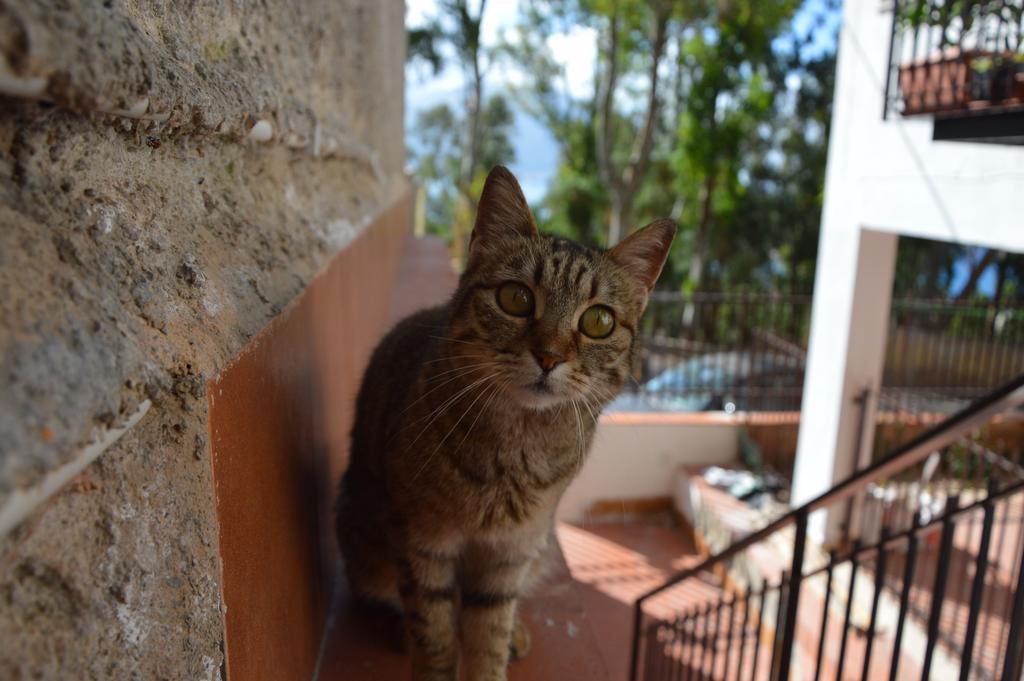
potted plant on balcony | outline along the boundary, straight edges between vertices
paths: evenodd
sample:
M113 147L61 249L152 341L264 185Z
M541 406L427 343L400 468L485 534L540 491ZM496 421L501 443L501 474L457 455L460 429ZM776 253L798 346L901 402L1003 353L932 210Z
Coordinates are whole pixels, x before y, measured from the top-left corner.
M898 79L904 115L950 113L994 105L1004 106L1024 103L1024 54L1020 54L1019 34L1014 27L1019 21L1019 15L1008 16L994 4L961 0L896 0L893 45L912 45L913 57L898 65Z
M988 102L992 100L994 85L993 87L995 71L992 59L986 57L974 61L971 66L970 85L969 89L970 93L970 99L975 102Z
M1024 103L1024 53L1014 53L1006 56L1002 61L1002 67L1003 79L1002 84L1005 103L1010 104L1019 104Z
M1005 54L982 57L971 61L969 93L973 108L992 105L1011 105L1024 103L1024 54Z

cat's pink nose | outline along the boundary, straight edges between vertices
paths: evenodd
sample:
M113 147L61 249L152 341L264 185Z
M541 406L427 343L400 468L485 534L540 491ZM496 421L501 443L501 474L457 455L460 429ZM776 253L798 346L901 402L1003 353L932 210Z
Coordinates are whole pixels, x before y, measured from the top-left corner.
M544 372L549 372L557 366L565 361L565 358L554 353L544 350L531 350L533 355L538 364Z

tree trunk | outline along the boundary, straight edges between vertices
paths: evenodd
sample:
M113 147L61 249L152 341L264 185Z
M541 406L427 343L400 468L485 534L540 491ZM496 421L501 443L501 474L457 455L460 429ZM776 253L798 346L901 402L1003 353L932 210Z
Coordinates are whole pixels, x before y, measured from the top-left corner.
M471 207L475 208L475 199L472 195L471 189L478 161L479 147L480 126L482 111L482 77L477 56L474 56L473 65L473 82L471 94L467 101L466 112L466 125L464 149L462 160L460 189Z
M1003 298L1005 291L1007 263L1005 253L999 259L997 267L997 280L993 298L994 304L997 310L1001 307Z
M671 4L662 2L657 5L654 31L652 37L652 61L649 73L650 85L644 117L636 136L629 161L621 170L615 167L612 158L614 139L613 121L614 115L614 96L618 75L619 19L615 13L610 17L608 43L603 55L602 75L598 97L600 117L597 122L596 138L599 173L612 198L612 208L609 224L607 246L612 248L632 228L632 208L634 197L646 171L650 156L659 108L659 66L664 55Z
M618 16L614 13L609 19L609 32L607 45L603 51L599 85L597 93L596 144L596 152L599 174L615 200L620 179L613 165L611 148L613 143L614 94L616 87L618 71ZM609 243L609 247L615 244Z
M615 246L623 237L627 235L631 227L632 217L632 197L628 197L624 196L619 193L613 193L607 240L608 247Z
M702 283L708 242L712 221L713 198L717 180L716 168L711 167L702 188L701 197L701 215L695 235L689 270L687 275L690 291L698 291Z
M483 77L480 61L480 28L487 0L480 0L476 16L471 15L467 2L460 3L458 9L461 25L460 29L465 37L467 48L465 54L471 68L472 79L466 102L466 113L465 128L459 180L459 190L469 207L475 211L477 198L472 194L472 185L477 167L479 155L481 121L483 105Z
M990 266L992 262L999 253L997 249L988 249L985 255L974 265L967 281L955 299L961 301L969 299L975 292L978 282L986 269Z

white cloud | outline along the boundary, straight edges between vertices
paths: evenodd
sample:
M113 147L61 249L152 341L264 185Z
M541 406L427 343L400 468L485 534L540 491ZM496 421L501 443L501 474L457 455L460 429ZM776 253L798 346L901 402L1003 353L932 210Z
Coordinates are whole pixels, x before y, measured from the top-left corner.
M438 11L436 0L407 0L406 5L406 22L407 26L419 26L437 15Z
M568 90L573 97L582 98L591 96L596 58L596 31L591 27L575 26L566 33L555 34L548 39L548 46L554 58L564 65ZM423 102L430 102L457 97L464 84L464 78L457 68L446 68L434 77L418 65L407 70L407 95L411 109L421 108ZM490 47L497 45L503 32L510 32L516 25L519 14L519 0L492 0L487 4L481 31L484 45ZM519 67L513 64L502 64L500 68L490 69L484 86L492 90L523 84L526 79ZM438 16L437 0L408 0L406 22L411 26L420 25Z
M516 122L512 137L515 148L515 161L510 165L519 178L529 201L536 201L542 198L550 184L558 159L558 145L544 126L513 104L516 111ZM409 144L414 147L416 141L415 114L443 102L459 109L464 94L465 76L454 62L454 56L449 48L444 49L451 65L435 75L422 65L412 64L406 70L406 122ZM551 36L547 44L555 60L563 65L565 70L565 83L558 83L557 87L566 87L573 98L589 98L593 92L593 76L597 55L595 29L577 25L565 32ZM481 30L483 44L488 47L498 45L504 31L512 40L519 13L520 0L489 0ZM484 81L485 93L491 94L524 84L528 79L520 66L505 59L488 69ZM407 26L419 26L437 17L438 7L436 0L407 0Z
M554 35L549 38L548 45L556 61L564 65L569 93L576 98L589 98L593 91L593 77L596 59L596 30L590 27L575 26L567 33Z

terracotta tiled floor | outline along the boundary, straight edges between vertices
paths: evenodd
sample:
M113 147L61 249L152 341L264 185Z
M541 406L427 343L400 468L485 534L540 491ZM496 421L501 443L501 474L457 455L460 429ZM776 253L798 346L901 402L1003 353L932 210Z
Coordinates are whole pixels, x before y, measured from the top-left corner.
M537 594L526 600L522 607L523 617L532 634L532 648L526 658L510 665L509 681L606 681L610 678L606 670L589 614L581 600L578 587L562 565L549 579ZM319 677L320 681L387 681L408 679L410 671L408 658L396 643L401 640L399 624L377 614L356 611L344 595L336 606L334 625L330 633Z
M669 574L698 560L693 546L680 529L656 524L598 523L585 526L559 525L557 534L568 566L557 571L540 591L524 603L524 616L533 636L533 648L527 658L510 666L510 681L583 680L623 680L627 678L632 628L632 603L636 596L661 582ZM377 679L405 679L408 675L408 658L394 645L399 636L395 623L376 615L356 612L344 597L339 605L320 676L321 681ZM702 593L677 594L674 598L708 597L717 591L708 585L697 584L692 587ZM655 605L666 611L679 605L677 601Z
M390 310L390 324L396 323L413 312L445 302L456 288L458 276L452 268L450 255L443 241L438 237L429 236L421 238L408 238L399 269L400 273L393 293Z
M611 679L624 680L628 675L633 616L632 604L639 595L661 583L669 575L696 563L699 559L692 543L680 528L656 523L595 523L584 526L563 524L558 527L558 535L570 572L578 587ZM696 580L684 593L673 594L672 602L661 600L651 604L655 612L665 614L679 606L677 599L708 597L718 591L712 587Z

